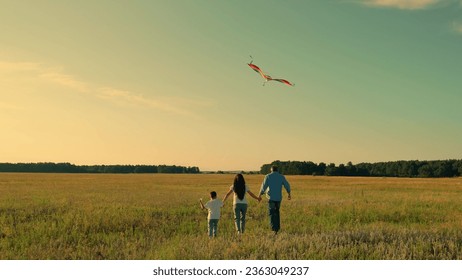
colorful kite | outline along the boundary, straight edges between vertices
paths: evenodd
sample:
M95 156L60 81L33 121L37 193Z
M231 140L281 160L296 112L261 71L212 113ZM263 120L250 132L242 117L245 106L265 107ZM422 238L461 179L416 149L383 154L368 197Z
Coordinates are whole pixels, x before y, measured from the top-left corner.
M248 64L250 68L251 68L262 76L265 81L263 85L264 85L269 81L277 81L285 84L291 86L295 86L292 83L284 79L279 79L273 78L269 75L265 74L257 65L253 64L252 65L253 60L249 63Z

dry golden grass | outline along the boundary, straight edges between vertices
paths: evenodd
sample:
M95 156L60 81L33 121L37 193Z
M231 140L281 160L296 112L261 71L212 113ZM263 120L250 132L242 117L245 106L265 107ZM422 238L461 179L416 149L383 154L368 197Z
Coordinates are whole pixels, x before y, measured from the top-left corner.
M233 181L233 175L174 175L158 174L154 175L60 174L0 174L0 259L462 259L462 178L434 179L323 177L301 176L288 176L292 189L292 201L284 200L281 209L282 231L276 238L270 233L265 200L259 203L250 198L246 233L240 239L236 236L233 223L232 202L228 201L222 212L218 238L210 240L206 233L206 212L199 209L198 198L207 200L209 191L216 190L221 199ZM263 176L259 175L244 175L252 191L257 194Z

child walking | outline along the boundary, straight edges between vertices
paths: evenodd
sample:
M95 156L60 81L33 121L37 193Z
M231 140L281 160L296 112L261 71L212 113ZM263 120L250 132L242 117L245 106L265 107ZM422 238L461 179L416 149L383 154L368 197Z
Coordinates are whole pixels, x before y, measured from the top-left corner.
M220 211L222 206L223 208L223 202L219 199L217 199L217 194L214 190L210 194L210 200L204 205L202 201L202 197L200 200L201 209L207 209L208 211L208 233L210 238L215 237L217 236L218 224L218 223L220 216Z

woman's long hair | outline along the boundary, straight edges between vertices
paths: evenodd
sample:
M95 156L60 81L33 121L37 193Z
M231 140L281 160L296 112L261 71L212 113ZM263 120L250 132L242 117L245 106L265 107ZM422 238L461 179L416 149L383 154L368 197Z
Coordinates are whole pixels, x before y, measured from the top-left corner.
M245 195L245 182L244 178L242 174L237 174L235 177L233 185L233 190L237 195L240 200L243 200Z

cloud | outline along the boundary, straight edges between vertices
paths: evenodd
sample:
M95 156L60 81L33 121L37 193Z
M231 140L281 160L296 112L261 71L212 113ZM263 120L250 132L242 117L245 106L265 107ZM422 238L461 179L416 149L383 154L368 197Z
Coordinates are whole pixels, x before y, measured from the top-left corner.
M446 8L457 9L459 12L462 8L462 0L358 0L357 3L360 3L369 7L377 7L397 9L406 10L421 10L433 8ZM448 20L447 26L450 26L449 29L453 29L451 31L462 35L462 21L453 21L451 26L451 22Z
M177 103L172 101L170 102L164 100L148 98L141 94L134 93L129 91L121 90L108 87L103 87L96 90L97 95L98 97L115 103L121 105L137 106L141 106L160 110L180 115L184 115L193 116L192 112L185 109Z
M5 72L22 72L39 71L40 67L40 64L36 63L26 62L16 62L4 61L0 61L0 71Z
M200 102L192 100L167 97L158 97L154 98L127 90L123 90L108 86L104 86L88 83L72 75L67 74L63 71L55 68L48 67L38 63L28 62L22 62L0 61L0 75L2 75L4 80L10 77L15 77L21 79L31 80L49 83L60 86L81 94L86 94L122 106L137 106L150 108L164 112L193 117L197 117L190 108L195 108L211 105L206 102ZM10 104L0 104L0 108L12 108Z
M83 82L70 75L64 74L59 72L46 70L48 71L40 71L43 72L39 74L39 77L44 79L50 82L66 87L70 88L82 93L87 93L91 91L90 86Z
M368 6L379 7L383 7L403 9L410 10L424 9L434 5L440 2L445 1L443 0L362 0L362 3Z

